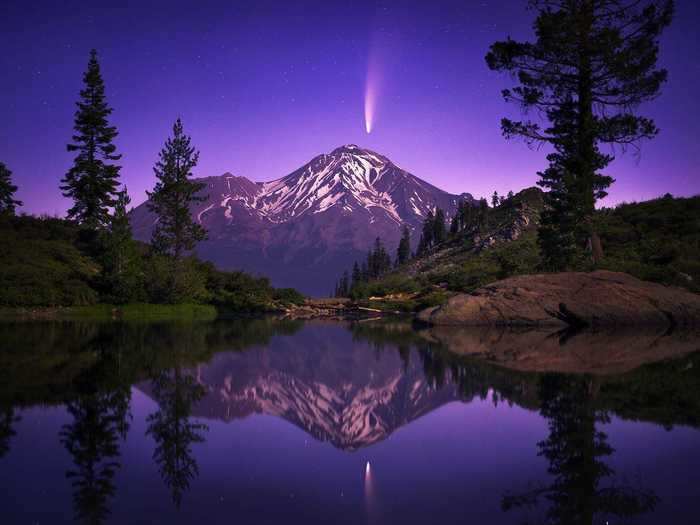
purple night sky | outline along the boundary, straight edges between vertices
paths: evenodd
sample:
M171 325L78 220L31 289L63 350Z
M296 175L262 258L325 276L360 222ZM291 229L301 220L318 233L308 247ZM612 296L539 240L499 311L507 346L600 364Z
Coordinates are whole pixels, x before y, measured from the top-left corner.
M118 151L123 153L122 179L137 205L154 183L152 167L175 118L180 116L202 155L196 176L218 175L228 171L260 182L282 177L317 155L349 142L383 153L406 170L450 192L470 192L479 197L534 185L537 171L545 166L544 151L531 151L522 143L504 141L498 125L502 116L517 116L517 109L502 102L499 90L511 84L509 78L489 72L483 59L490 43L508 36L530 39L532 15L525 10L526 0L488 1L313 1L143 2L127 7L99 7L100 2L37 2L8 0L0 8L0 68L4 75L0 87L0 158L13 172L26 213L63 214L68 206L57 185L72 161L64 146L71 136L73 114L90 48L98 50L114 124L119 128ZM656 119L662 133L655 141L643 143L639 158L629 152L606 170L617 180L606 203L653 198L667 192L682 196L700 193L700 157L697 142L700 132L700 33L700 1L677 0L677 16L662 40L661 63L671 74L661 97L641 110ZM365 96L368 71L375 108L371 135L365 131Z

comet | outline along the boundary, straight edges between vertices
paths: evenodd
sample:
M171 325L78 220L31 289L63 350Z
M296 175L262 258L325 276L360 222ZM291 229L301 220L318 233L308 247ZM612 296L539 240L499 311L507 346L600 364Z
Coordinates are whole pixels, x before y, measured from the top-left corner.
M364 110L365 128L368 135L374 130L376 121L377 101L381 86L381 79L379 59L376 52L371 52L368 61L368 65L365 85L364 98Z
M376 91L373 86L368 75L368 78L365 91L364 109L365 123L365 127L367 134L371 133L373 128L375 111L376 97Z

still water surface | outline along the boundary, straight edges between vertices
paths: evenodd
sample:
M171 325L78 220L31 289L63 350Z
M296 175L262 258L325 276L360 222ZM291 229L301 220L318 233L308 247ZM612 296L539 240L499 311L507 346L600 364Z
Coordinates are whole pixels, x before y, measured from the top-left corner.
M0 506L3 524L64 523L399 523L578 524L653 523L696 524L700 495L700 355L694 353L620 372L583 374L524 371L471 356L459 356L434 337L401 323L335 323L256 320L185 324L103 324L57 323L0 325Z

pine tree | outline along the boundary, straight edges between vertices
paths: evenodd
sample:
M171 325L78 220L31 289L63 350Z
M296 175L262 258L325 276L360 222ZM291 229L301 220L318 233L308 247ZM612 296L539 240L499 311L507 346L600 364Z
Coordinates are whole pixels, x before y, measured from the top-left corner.
M477 223L477 228L482 228L486 226L488 221L488 213L489 211L488 204L485 198L481 198L479 201L478 209L476 217Z
M499 196L497 191L494 191L494 192L491 199L493 209L494 208L498 206L499 206L500 202Z
M16 206L22 206L22 202L14 199L14 195L18 187L12 184L12 173L4 163L0 162L0 215L5 214L14 215Z
M353 266L351 277L352 279L351 288L352 288L356 287L361 281L362 283L362 273L359 265L357 261L356 260Z
M375 240L374 247L368 254L367 259L367 265L369 277L371 279L376 279L391 269L391 257L386 251L380 238L378 236Z
M457 212L456 212L451 221L450 226L450 235L455 236L461 229L461 208L458 208ZM461 201L459 204L461 205Z
M361 278L362 282L367 282L369 279L369 269L366 261L364 261L361 266Z
M404 264L409 260L410 256L410 232L407 226L405 224L402 229L402 236L397 249L396 264L398 266Z
M159 155L160 159L154 168L154 172L158 180L152 192L148 192L149 202L149 209L157 215L158 219L152 238L152 244L158 253L171 255L177 262L188 252L194 249L197 242L206 239L206 230L192 219L189 207L191 203L204 201L207 197L201 197L196 194L205 187L204 183L193 182L191 170L197 165L199 154L191 144L191 138L184 134L182 123L179 117L173 127L173 137L168 139Z
M555 151L548 156L549 168L541 173L539 185L550 190L546 195L547 213L543 218L540 239L546 264L559 269L568 265L575 250L588 245L596 262L602 255L592 219L597 200L605 197L613 179L600 173L614 159L613 155L601 153L600 145L620 145L624 148L646 138L653 138L659 132L652 119L634 114L639 105L656 97L667 77L666 70L656 68L660 33L670 24L674 9L673 0L531 0L530 5L538 14L534 26L537 38L535 42L517 42L510 39L492 44L486 60L492 70L510 72L519 81L518 86L502 91L506 101L515 102L525 111L532 110L545 116L548 124L544 127L532 120L518 121L502 119L502 131L506 138L522 138L529 144L550 144ZM561 245L570 240L571 246Z
M340 282L339 291L339 297L347 297L349 294L349 277L347 269L343 274Z
M132 237L132 231L129 220L127 207L131 201L125 186L122 191L118 192L113 213L104 236L103 277L112 301L119 303L127 302L138 297L139 292L137 263L139 259L135 243Z
M424 220L422 232L419 243L418 252L419 255L424 255L432 249L434 237L434 215L432 210L429 210Z
M73 205L68 211L68 217L76 220L88 228L95 230L104 227L109 221L109 208L113 206L117 191L120 166L111 163L120 159L121 155L115 153L117 147L112 143L118 134L116 127L109 125L108 118L112 112L106 101L104 84L101 74L96 51L92 49L87 69L83 77L84 87L81 91L75 115L73 142L67 145L68 152L78 152L70 169L61 181L60 188L65 196L73 199Z
M434 245L440 244L446 240L445 214L443 210L437 207L433 221L433 241Z

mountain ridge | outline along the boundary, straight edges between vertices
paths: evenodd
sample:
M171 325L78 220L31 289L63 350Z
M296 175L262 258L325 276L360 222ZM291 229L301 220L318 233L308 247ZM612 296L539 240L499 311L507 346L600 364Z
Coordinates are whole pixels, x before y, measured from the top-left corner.
M208 197L206 201L193 204L190 210L194 218L207 229L209 238L197 247L198 255L224 269L237 269L269 276L274 285L295 287L311 295L328 294L339 271L353 261L362 257L377 237L381 237L390 251L395 250L403 224L413 233L418 231L427 213L440 207L450 218L461 200L474 204L476 200L468 193L457 195L446 192L399 167L383 155L353 144L347 144L316 156L304 165L285 176L265 182L255 182L243 176L227 173L196 179L206 185L199 195ZM146 201L130 212L135 238L149 241L156 218L148 209Z

